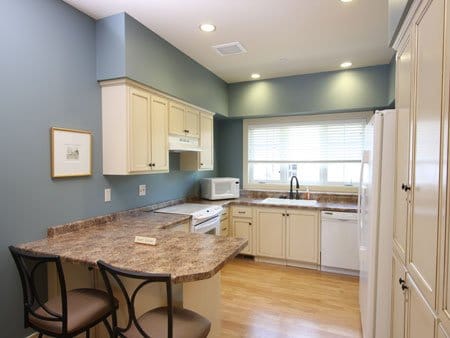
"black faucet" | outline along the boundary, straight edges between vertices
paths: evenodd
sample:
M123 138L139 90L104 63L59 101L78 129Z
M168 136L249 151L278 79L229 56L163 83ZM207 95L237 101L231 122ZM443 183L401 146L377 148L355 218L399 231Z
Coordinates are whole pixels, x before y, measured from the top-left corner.
M290 182L290 186L289 199L293 199L294 198L293 189L293 181L295 178L296 184L296 199L299 199L299 195L298 191L299 187L299 183L298 179L294 174L291 178Z

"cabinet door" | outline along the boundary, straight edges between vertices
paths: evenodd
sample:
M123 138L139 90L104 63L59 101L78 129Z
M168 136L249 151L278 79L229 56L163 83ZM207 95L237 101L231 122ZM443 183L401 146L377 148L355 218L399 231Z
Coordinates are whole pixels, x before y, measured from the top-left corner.
M150 129L150 97L149 93L135 88L129 87L129 133L128 137L129 157L129 172L139 172L148 171L151 169L150 164L151 155L150 154L151 150L149 145L150 141L150 137L149 133Z
M229 223L228 218L224 218L226 219L222 219L220 223L220 229L221 227L220 235L226 237L229 235Z
M407 281L407 285L409 289L409 294L407 306L407 338L431 338L435 337L435 317L427 302L411 278L408 275Z
M182 105L174 102L170 102L169 107L169 133L171 134L184 136L185 134L185 129L184 125L185 125L184 119L185 115L185 106Z
M282 209L273 209L265 208L256 210L256 222L257 226L256 231L256 255L261 256L284 259L285 257L285 211Z
M397 131L396 154L397 152L396 165L395 202L394 236L393 241L394 247L404 264L406 261L406 246L409 196L409 192L404 189L404 185L411 186L409 173L410 163L410 154L411 118L411 102L412 58L411 39L408 37L405 43L397 54L396 61L397 68L396 89L397 123L398 126Z
M199 137L200 124L199 117L200 116L199 112L191 108L187 107L185 112L184 127L186 131L186 135L188 136L195 137Z
M288 210L286 218L286 229L287 235L286 258L289 260L293 260L308 263L319 264L319 216L317 212L301 211Z
M202 151L200 153L200 165L199 169L208 170L212 170L214 166L213 143L213 117L208 114L201 114L200 119L200 142Z
M151 154L152 170L161 171L166 170L168 172L169 166L168 134L168 101L158 96L152 95L151 98L151 131L150 135L151 141Z
M393 262L392 273L392 308L391 325L392 323L391 332L391 338L405 338L405 319L406 321L405 313L406 299L404 290L402 290L401 281L406 281L406 270L401 261L394 255L392 261Z
M243 238L248 240L248 245L240 252L243 254L253 254L253 225L251 221L247 219L233 219L233 236L236 237Z
M415 138L413 186L413 197L411 228L411 237L408 270L416 282L419 289L432 307L436 308L437 241L438 243L440 162L441 140L441 120L443 57L444 0L433 0L426 3L423 11L416 22L416 61L415 126Z

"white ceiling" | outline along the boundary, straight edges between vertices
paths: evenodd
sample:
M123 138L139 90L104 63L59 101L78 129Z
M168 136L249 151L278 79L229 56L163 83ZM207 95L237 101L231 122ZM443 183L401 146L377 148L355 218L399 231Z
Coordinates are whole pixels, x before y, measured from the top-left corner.
M262 78L269 78L335 70L340 69L340 63L347 60L353 61L353 68L389 63L393 52L388 46L388 18L387 0L354 0L350 3L343 3L338 0L63 0L96 19L101 18L122 12L126 12L179 49L229 83L250 80L250 73L259 72ZM221 56L214 51L211 46L235 41L239 41L249 53L239 55ZM217 27L216 31L211 33L200 32L198 26L204 22L213 23Z

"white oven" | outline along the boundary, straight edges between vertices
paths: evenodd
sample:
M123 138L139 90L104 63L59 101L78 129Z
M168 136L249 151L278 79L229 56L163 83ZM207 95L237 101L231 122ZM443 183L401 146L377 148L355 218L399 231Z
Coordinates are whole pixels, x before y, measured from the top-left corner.
M166 213L187 215L191 215L190 226L190 232L199 233L211 234L216 235L220 235L220 217L222 213L223 209L221 206L215 205L202 204L188 203L184 203L156 210L155 212L162 213Z
M240 182L238 178L204 178L200 180L201 197L206 199L213 200L219 200L226 199L239 198Z

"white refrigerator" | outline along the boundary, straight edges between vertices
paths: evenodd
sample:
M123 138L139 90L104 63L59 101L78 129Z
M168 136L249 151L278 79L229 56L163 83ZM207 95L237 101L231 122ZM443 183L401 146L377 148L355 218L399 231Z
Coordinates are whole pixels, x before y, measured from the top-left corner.
M383 111L376 111L365 130L365 140L362 163L358 205L360 272L359 296L362 328L364 338L389 338L390 334L392 255L392 244L394 197L395 163L396 128L396 115L395 110L385 110Z

